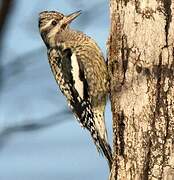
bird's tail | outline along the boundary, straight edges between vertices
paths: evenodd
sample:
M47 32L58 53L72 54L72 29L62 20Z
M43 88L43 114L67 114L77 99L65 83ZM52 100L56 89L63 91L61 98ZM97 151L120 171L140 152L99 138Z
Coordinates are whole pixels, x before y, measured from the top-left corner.
M112 157L112 151L110 145L108 144L106 140L101 138L97 130L88 129L90 132L95 145L96 145L96 147L99 153L103 155L104 155L107 160L110 171L112 167L113 158Z
M97 132L97 142L95 142L96 145L99 152L107 158L105 159L107 159L110 170L111 170L112 162L112 151L110 146L108 142L107 133L104 117L104 115L102 111L100 110L94 109L94 120Z
M112 157L112 151L110 145L104 140L99 137L99 140L100 150L101 148L100 152L106 157L109 167L110 171L112 167L113 158Z
M86 100L72 105L73 109L74 114L75 112L76 117L79 121L82 127L84 127L88 129L89 130L95 145L96 145L98 152L105 156L108 162L109 167L111 170L112 162L112 155L111 148L107 141L107 134L104 119L104 115L99 112L103 112L102 111L94 110L93 112L90 102Z

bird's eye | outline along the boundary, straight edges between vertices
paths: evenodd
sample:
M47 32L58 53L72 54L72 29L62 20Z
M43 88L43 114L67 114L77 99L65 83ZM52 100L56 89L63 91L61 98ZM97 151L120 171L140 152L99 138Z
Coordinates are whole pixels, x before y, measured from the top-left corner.
M57 21L53 20L52 23L53 26L57 25Z

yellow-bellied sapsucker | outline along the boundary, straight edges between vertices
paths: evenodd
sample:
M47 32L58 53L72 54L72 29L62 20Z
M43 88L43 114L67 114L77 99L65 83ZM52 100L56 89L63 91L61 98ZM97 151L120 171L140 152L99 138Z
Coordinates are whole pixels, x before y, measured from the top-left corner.
M106 65L101 51L95 42L95 41L83 33L78 31L72 30L69 26L70 22L80 15L80 11L71 14L66 16L58 12L52 11L45 11L40 13L39 22L39 28L42 38L46 45L48 50L48 56L50 65L55 78L62 92L66 97L69 105L82 127L84 127L90 131L91 135L96 146L99 152L105 155L108 161L109 166L111 169L112 159L111 149L108 143L104 117L104 113L106 102L108 90L108 74Z

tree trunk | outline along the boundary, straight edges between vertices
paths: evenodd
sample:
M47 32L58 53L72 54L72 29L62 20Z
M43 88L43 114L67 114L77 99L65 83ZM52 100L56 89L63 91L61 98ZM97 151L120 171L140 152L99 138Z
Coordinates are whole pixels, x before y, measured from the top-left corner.
M108 67L110 78L110 96L113 115L113 151L114 161L110 177L111 180L170 180L174 180L174 0L136 0L132 1L126 0L110 0L111 24L110 36L108 42Z

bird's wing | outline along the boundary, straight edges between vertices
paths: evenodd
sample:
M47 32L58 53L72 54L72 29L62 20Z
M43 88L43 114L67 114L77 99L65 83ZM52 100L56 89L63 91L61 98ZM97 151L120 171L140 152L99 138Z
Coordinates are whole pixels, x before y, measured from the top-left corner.
M66 50L61 50L57 48L56 50L58 53L56 54L60 54L61 58L59 58L59 61L57 65L60 67L61 71L62 77L69 88L69 91L71 98L67 97L69 105L79 121L82 126L86 127L91 126L90 121L93 121L93 114L89 96L88 91L88 85L84 72L84 68L83 64L79 61L75 53L72 53L71 49L70 48L64 49ZM58 84L60 85L60 81Z
M76 52L72 52L70 48L66 48L64 51L58 48L56 49L57 53L55 53L61 55L56 59L58 60L57 64L60 68L61 73L62 77L69 89L69 93L71 94L71 98L67 97L68 100L71 108L76 117L81 125L89 130L93 139L94 143L96 144L97 150L106 156L109 161L109 164L111 164L111 157L112 159L110 146L100 137L100 133L97 130L95 120L94 113L92 109L88 86L90 81L90 77L85 77L90 74L85 75L87 68L85 70L85 66L84 62L80 57L76 55ZM58 83L60 85L61 81L60 79Z
M62 72L64 76L64 78L67 84L70 84L72 88L72 93L73 97L81 98L81 99L85 100L89 100L88 87L87 78L86 80L84 72L84 67L81 61L80 62L76 55L76 54L71 52L71 49L68 48L68 49L63 50L61 53L62 56L61 65Z

